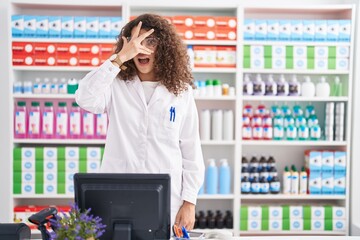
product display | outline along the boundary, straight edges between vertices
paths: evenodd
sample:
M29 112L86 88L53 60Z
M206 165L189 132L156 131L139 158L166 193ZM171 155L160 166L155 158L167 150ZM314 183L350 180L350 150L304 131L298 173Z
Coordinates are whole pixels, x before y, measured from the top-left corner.
M203 185L201 190L200 190L199 194L229 194L232 192L231 187L231 170L227 159L224 158L219 160L219 164L217 167L216 160L214 159L208 159L206 168L204 185Z
M224 229L222 228L232 229L233 227L233 219L232 212L228 210L224 215L220 210L216 210L216 215L212 210L208 210L206 217L204 211L199 211L199 212L195 214L195 221L194 228L197 229Z
M234 118L233 111L229 109L221 110L223 109L212 109L214 110L207 109L203 109L200 114L200 139L205 140L226 141L234 139Z

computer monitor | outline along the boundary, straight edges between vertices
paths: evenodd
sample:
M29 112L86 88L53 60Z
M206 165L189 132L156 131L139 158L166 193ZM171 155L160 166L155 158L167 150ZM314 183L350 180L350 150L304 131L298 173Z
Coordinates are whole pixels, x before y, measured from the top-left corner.
M106 225L105 232L100 238L102 240L121 239L132 240L137 239L141 240L166 239L170 239L170 176L167 174L123 174L101 173L78 173L74 175L75 197L75 201L81 210L83 210L91 208L91 215L102 217L102 223Z

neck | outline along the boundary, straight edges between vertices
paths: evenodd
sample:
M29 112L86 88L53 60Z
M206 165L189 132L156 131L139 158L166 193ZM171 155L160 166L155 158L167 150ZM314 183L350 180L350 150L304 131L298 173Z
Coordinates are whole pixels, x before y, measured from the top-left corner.
M151 81L156 82L159 80L155 80L155 77L153 73L144 73L138 72L138 76L141 81Z

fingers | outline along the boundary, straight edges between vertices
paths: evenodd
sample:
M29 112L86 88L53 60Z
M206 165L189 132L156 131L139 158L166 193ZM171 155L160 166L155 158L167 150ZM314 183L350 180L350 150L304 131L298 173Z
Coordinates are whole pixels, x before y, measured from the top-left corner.
M142 22L141 20L135 28L134 35L131 37L134 38L138 37L141 29L142 23Z
M125 38L127 37L122 36L122 37L124 44L127 44L128 42L129 41Z
M147 48L143 46L141 47L139 47L140 53L148 54L149 55L153 53L154 51Z
M138 40L141 42L142 41L147 37L151 35L154 31L154 29L151 29L146 32L142 34L138 37Z

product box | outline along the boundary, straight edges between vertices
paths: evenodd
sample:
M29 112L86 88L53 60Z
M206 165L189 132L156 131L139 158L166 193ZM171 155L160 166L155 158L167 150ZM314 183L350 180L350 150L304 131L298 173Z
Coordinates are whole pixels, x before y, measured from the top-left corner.
M338 41L348 42L350 41L351 31L351 20L339 20L339 30Z
M257 69L264 69L265 67L265 59L262 57L252 57L250 60L250 68ZM244 58L244 62L245 64L245 60Z
M88 160L86 161L87 167L87 168L86 172L89 173L95 173L99 172L100 168L100 162L101 164L100 160Z
M313 20L303 20L303 35L302 37L304 41L313 41L315 36L315 21Z
M339 36L339 20L327 20L327 36L326 40L329 41L337 41Z
M291 40L295 41L299 41L302 40L303 34L303 25L302 20L291 20Z
M286 46L282 45L276 45L272 46L272 51L271 53L272 57L281 57L285 58L286 56Z
M336 58L336 67L334 67L338 70L348 70L349 68L349 59L347 58Z
M269 230L272 231L282 231L282 224L283 220L281 219L271 219L267 222L269 222Z
M310 151L309 153L309 157L307 161L306 160L306 165L309 169L310 171L310 175L313 174L313 175L316 174L320 175L321 174L322 162L322 153L319 151Z
M74 20L72 16L62 16L61 19L61 38L73 38L74 28Z
M51 66L55 65L56 61L55 57L54 56L50 56L47 54L35 54L33 61L34 61L34 65L39 66Z
M229 40L233 41L236 40L236 29L231 28L227 28L221 29L223 28L217 28L215 34L217 40Z
M194 17L190 16L183 16L177 15L179 16L174 16L172 20L172 24L173 23L175 27L181 26L182 27L189 27L193 28L194 26Z
M330 220L325 220L327 224L327 222L332 222L332 230L334 231L345 232L347 228L346 220L342 219L333 219L332 221Z
M231 29L235 31L236 31L237 23L237 21L236 17L230 16L217 16L219 17L215 17L215 22L217 30L218 29L227 29L225 28Z
M252 19L245 19L244 22L244 29L243 27L244 40L254 40L255 36L255 21Z
M53 161L55 160L44 160L44 166L43 168L44 172L56 172L57 170L57 160Z
M323 231L325 230L324 225L324 219L311 219L311 230L314 231Z
M21 174L21 183L24 184L28 184L35 183L35 172L33 171L22 171ZM15 172L14 174L14 178L17 174L15 176Z
M11 25L12 37L23 37L24 35L24 16L22 15L12 15L11 18Z
M311 206L311 219L324 219L325 217L325 210L323 206Z
M86 150L87 154L87 158L88 162L90 160L101 160L101 148L99 147L87 147Z
M304 227L303 220L304 219L290 219L290 231L302 231Z
M261 220L259 219L249 219L248 222L248 231L260 231L261 229Z
M344 207L342 207L332 206L332 218L333 220L338 219L344 219L345 221L346 217L346 211Z
M279 20L279 40L285 41L290 40L291 36L291 24L290 20Z
M310 171L309 184L309 193L312 194L321 194L322 184L322 179L320 174L312 174Z
M13 42L12 45L12 51L13 55L19 55L21 54L32 55L32 54L34 51L35 43L25 42Z
M24 147L20 148L15 148L14 151L14 160L18 160L27 161L35 162L36 158L36 148L34 147ZM19 155L20 154L22 155Z
M23 36L29 38L36 37L36 20L37 16L25 15L24 16L24 32Z
M44 171L44 183L48 183L57 184L57 173L56 171L52 171L50 172Z
M217 47L216 54L216 66L219 67L226 67L235 68L236 66L236 47L230 46L219 46L221 47Z
M111 21L109 17L99 17L99 35L98 33L99 38L108 38L110 37L111 25Z
M334 152L330 151L323 151L322 154L322 164L321 169L323 178L327 175L331 175L331 177L334 173Z
M79 147L65 147L65 159L68 160L78 160L80 159L79 152Z
M111 38L118 36L120 34L123 23L122 22L122 17L111 17L110 20L111 22L110 37Z
M326 175L322 175L322 184L321 193L324 194L333 194L334 192L334 176L332 175L324 174Z
M325 41L327 38L327 24L326 20L315 20L315 35L314 40L317 41Z
M86 17L82 16L77 16L75 17L74 18L74 38L85 38L86 36Z
M49 27L48 24L48 16L36 16L36 37L41 38L47 38L48 36Z
M280 206L269 206L269 219L283 219L283 208Z
M336 56L334 57L343 58L349 58L350 56L350 50L348 46L336 46Z
M195 41L196 40L214 40L216 36L215 33L214 29L206 27L198 27L197 26L196 31L193 32Z
M44 194L49 195L57 195L57 183L49 182L45 182L44 185Z
M74 184L72 183L68 183L70 184L65 184L65 194L70 195L74 195Z
M266 20L255 20L255 33L254 40L265 40L267 36L267 24Z
M328 59L324 58L316 58L315 61L315 69L318 70L327 70L328 68L329 63Z
M303 217L303 207L301 206L289 206L289 212L290 216L289 214L290 219L302 219Z
M194 39L194 29L186 27L180 27L180 26L176 28L176 30L181 39L189 40Z
M216 22L215 17L209 16L197 16L192 20L194 20L194 24L195 28L201 27L214 28L216 27Z
M14 66L19 65L24 65L28 66L33 65L34 61L33 57L29 56L26 55L28 54L21 54L19 55L13 55L12 62Z
M248 219L260 219L258 220L262 219L262 207L260 206L248 206Z
M346 152L340 151L335 151L334 154L334 174L337 175L345 176L346 174Z
M286 59L283 57L273 57L272 60L272 68L275 69L285 69L286 67Z
M65 160L66 166L65 171L68 172L78 172L79 170L79 160Z
M315 46L314 49L315 54L315 58L328 58L329 55L328 46Z
M279 36L279 21L277 20L267 20L267 40L278 40Z
M25 184L21 184L21 194L24 195L31 195L35 194L35 183L27 183Z
M194 46L194 53L195 57L194 62L195 67L215 67L216 65L216 47L210 46Z
M78 59L77 57L65 56L58 56L56 60L56 65L59 66L77 66L78 64Z
M264 57L264 46L260 45L250 45L250 55L252 58L255 57Z
M44 160L53 161L57 161L57 156L58 148L56 147L44 147L44 151L43 149L44 155Z
M52 43L47 43L37 42L32 45L34 45L33 50L34 48L34 53L35 57L39 54L47 55L51 55L55 56L56 55L55 53L56 49L56 45Z
M56 48L57 57L61 56L68 57L73 57L71 56L77 57L79 53L79 49L78 44L68 43L57 43Z
M61 22L61 17L59 16L49 16L48 19L48 27L49 31L48 32L48 36L51 38L59 38L61 34L62 25Z
M299 45L295 45L297 46L293 46L293 57L296 58L307 58L307 47L305 46Z
M86 38L97 38L99 33L99 18L97 17L86 17Z
M296 58L294 57L293 61L293 65L294 69L298 70L307 69L308 62L307 60L309 59L305 58Z
M335 173L334 178L334 194L341 195L345 195L346 191L346 178L345 176L337 175Z

